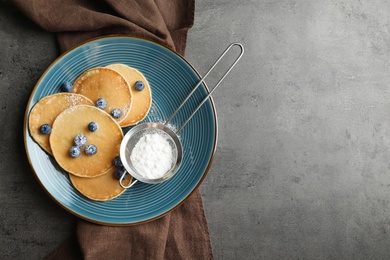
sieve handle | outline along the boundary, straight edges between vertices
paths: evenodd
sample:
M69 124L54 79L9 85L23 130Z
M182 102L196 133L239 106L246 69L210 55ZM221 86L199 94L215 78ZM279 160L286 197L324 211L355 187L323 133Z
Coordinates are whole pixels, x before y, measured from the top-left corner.
M200 108L208 99L214 91L219 86L222 81L232 69L236 64L242 56L244 52L244 48L242 44L238 43L231 43L226 49L214 63L204 76L203 76L190 93L176 110L171 116L165 123L166 126L173 118L188 100L200 85L214 68L230 49L234 46L238 46L240 49L240 53L239 55L234 62L225 73L222 77L217 83L214 87L193 112L188 118L176 132L177 135L196 113Z
M139 181L135 179L134 181L133 181L128 185L127 186L122 183L127 173L128 174L131 176L130 173L128 173L125 169L124 172L121 177L119 181L121 187L125 189L127 189L131 187L137 182Z

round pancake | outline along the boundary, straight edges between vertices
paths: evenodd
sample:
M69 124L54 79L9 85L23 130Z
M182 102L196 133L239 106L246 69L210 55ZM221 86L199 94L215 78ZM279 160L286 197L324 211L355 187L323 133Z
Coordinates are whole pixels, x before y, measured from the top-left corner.
M111 115L112 110L115 108L119 108L122 112L121 118L114 119L119 123L126 118L132 106L132 96L131 89L122 75L112 69L101 67L93 68L86 71L75 80L72 92L84 95L90 99L96 104L97 98L104 98L107 102L107 106L104 110Z
M116 169L115 167L109 170L102 175L92 178L85 178L76 176L72 174L69 174L70 179L74 187L82 194L86 197L93 200L101 201L105 201L110 200L117 197L123 193L126 189L121 187L118 180L114 177L114 173ZM122 181L124 185L128 185L132 179L130 175L126 175L126 179Z
M91 100L81 95L73 93L59 93L47 96L46 96L41 99L34 105L29 114L28 127L29 125L29 132L31 136L40 147L48 153L52 155L49 139L50 134L40 134L40 126L44 124L48 124L52 126L55 119L58 115L66 109L73 106L82 104L89 105L94 105Z
M66 171L77 176L84 177L95 177L103 174L113 166L113 160L119 153L120 145L123 138L123 133L118 123L109 115L100 109L93 106L79 105L67 109L57 116L53 124L53 128L50 137L50 143L53 155L60 166ZM77 158L72 158L69 154L69 149L74 145L74 137L80 133L86 136L87 140L87 144L94 144L98 150L95 155L87 155L82 147L80 156ZM97 123L99 129L95 132L88 131L88 124L93 121Z
M151 89L148 82L142 73L135 69L124 64L112 64L105 67L115 70L120 73L127 81L131 89L133 97L133 101L131 110L127 117L119 124L123 127L134 125L143 120L147 115L151 107L152 101ZM134 86L136 81L140 81L138 80L143 81L144 85L144 89L141 91L136 90Z

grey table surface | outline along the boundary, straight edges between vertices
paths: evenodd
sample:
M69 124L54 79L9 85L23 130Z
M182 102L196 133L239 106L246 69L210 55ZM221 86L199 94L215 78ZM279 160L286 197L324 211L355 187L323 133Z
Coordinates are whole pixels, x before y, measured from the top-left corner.
M189 31L186 58L203 74L230 42L241 42L246 48L245 55L214 96L218 115L219 129L218 145L213 164L201 188L216 259L390 259L390 253L390 72L390 25L389 21L390 3L384 0L362 1L349 0L335 1L283 0L219 0L213 1L197 0L196 5L195 26ZM0 259L41 259L68 236L74 228L75 217L61 208L48 197L36 180L25 156L22 128L26 104L31 91L41 74L58 55L54 35L40 29L3 1L0 1L0 157ZM208 82L211 86L216 77L211 77Z

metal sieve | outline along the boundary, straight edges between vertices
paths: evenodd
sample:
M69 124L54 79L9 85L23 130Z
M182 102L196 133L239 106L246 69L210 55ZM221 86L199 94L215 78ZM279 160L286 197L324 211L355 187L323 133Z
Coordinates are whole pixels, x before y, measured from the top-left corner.
M239 43L231 43L214 63L211 67L195 86L193 89L181 104L164 124L158 123L142 123L131 128L125 135L121 143L120 150L120 157L125 170L120 179L119 182L122 187L126 189L131 187L138 181L146 183L154 184L163 182L171 178L177 172L180 167L182 162L183 150L181 142L178 136L180 132L217 88L223 80L236 64L242 56L244 52L244 47ZM130 158L130 156L135 146L144 134L157 133L165 137L166 140L172 148L173 155L172 167L160 178L153 179L147 178L142 173L138 172ZM181 126L175 131L168 127L168 124L175 116L196 90L215 67L226 54L233 46L237 46L240 48L240 52L238 56L214 87L203 99L198 106ZM127 186L122 183L126 175L127 174L131 175L135 180Z

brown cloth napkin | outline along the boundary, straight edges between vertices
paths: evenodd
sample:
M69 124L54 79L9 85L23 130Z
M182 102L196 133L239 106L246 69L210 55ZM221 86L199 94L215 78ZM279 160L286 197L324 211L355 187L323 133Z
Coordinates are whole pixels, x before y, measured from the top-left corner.
M86 40L103 35L122 34L144 37L165 45L183 55L185 50L188 29L192 27L194 20L195 0L122 0L37 0L33 1L11 0L14 5L33 21L46 30L56 33L61 53ZM198 188L180 207L158 219L144 224L126 227L114 227L97 225L83 220L78 220L75 234L66 240L49 254L46 259L207 259L213 259L213 256L207 222L204 212L203 201Z

